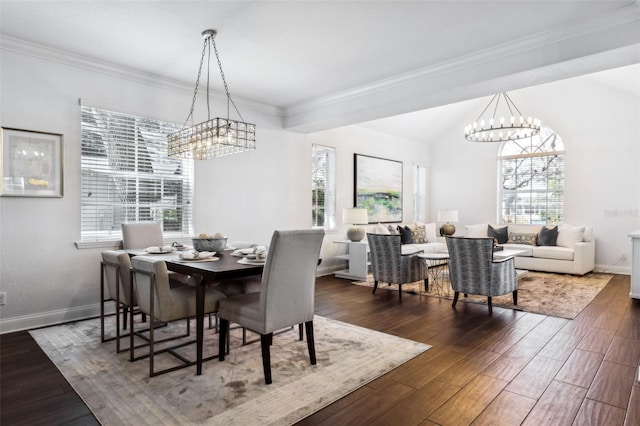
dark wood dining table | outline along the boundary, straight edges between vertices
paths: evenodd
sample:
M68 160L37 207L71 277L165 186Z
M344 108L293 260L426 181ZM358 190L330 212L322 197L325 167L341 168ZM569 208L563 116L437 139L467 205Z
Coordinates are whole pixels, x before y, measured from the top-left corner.
M215 257L220 259L215 261L184 261L179 259L179 252L164 254L151 254L142 249L128 249L123 251L132 256L143 255L157 257L165 261L168 270L191 276L196 280L196 335L197 347L196 374L200 376L202 372L204 325L204 315L205 287L211 283L251 276L262 273L264 265L260 264L241 264L237 262L242 258L231 255L232 251L228 250L216 253Z

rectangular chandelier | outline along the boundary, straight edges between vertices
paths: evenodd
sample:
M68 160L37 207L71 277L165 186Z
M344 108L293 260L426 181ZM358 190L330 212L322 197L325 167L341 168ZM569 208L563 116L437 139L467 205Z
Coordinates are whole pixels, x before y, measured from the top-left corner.
M255 125L245 122L222 118L215 118L183 129L175 133L168 135L168 157L201 160L211 159L252 150L255 150Z

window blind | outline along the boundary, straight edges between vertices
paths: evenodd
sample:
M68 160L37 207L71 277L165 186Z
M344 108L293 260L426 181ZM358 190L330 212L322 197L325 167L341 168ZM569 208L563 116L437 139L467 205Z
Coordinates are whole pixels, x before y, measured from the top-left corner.
M312 226L330 230L336 229L336 149L328 147L314 144L312 147Z
M564 160L563 144L559 136L549 128L542 127L539 135L526 141L510 141L503 144L499 160L500 166L500 182L499 187L501 223L528 224L557 224L563 222Z
M193 164L192 160L174 159L167 157L167 134L180 130L181 126L177 124L105 110L83 105L81 111L81 241L86 242L122 239L121 224L127 222L153 221L162 223L165 238L178 238L191 236L193 232Z

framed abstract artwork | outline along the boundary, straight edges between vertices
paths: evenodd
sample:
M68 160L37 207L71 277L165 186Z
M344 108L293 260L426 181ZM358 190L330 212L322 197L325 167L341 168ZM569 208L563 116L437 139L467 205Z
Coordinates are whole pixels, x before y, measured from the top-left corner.
M2 176L2 185L0 193L3 196L30 197L63 197L63 134L58 134L7 128L0 128L0 169Z
M402 222L402 217L403 163L399 161L380 158L358 154L354 154L354 206L358 208L365 208L368 212L369 223Z

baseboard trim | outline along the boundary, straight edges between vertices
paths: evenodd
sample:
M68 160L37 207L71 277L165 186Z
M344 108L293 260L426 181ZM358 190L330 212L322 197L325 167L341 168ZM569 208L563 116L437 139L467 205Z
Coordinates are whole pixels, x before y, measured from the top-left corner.
M100 316L100 303L97 304L82 306L68 309L52 311L29 315L14 317L0 320L0 334L32 329L92 318ZM105 314L111 314L115 312L115 307L113 303L105 303Z

